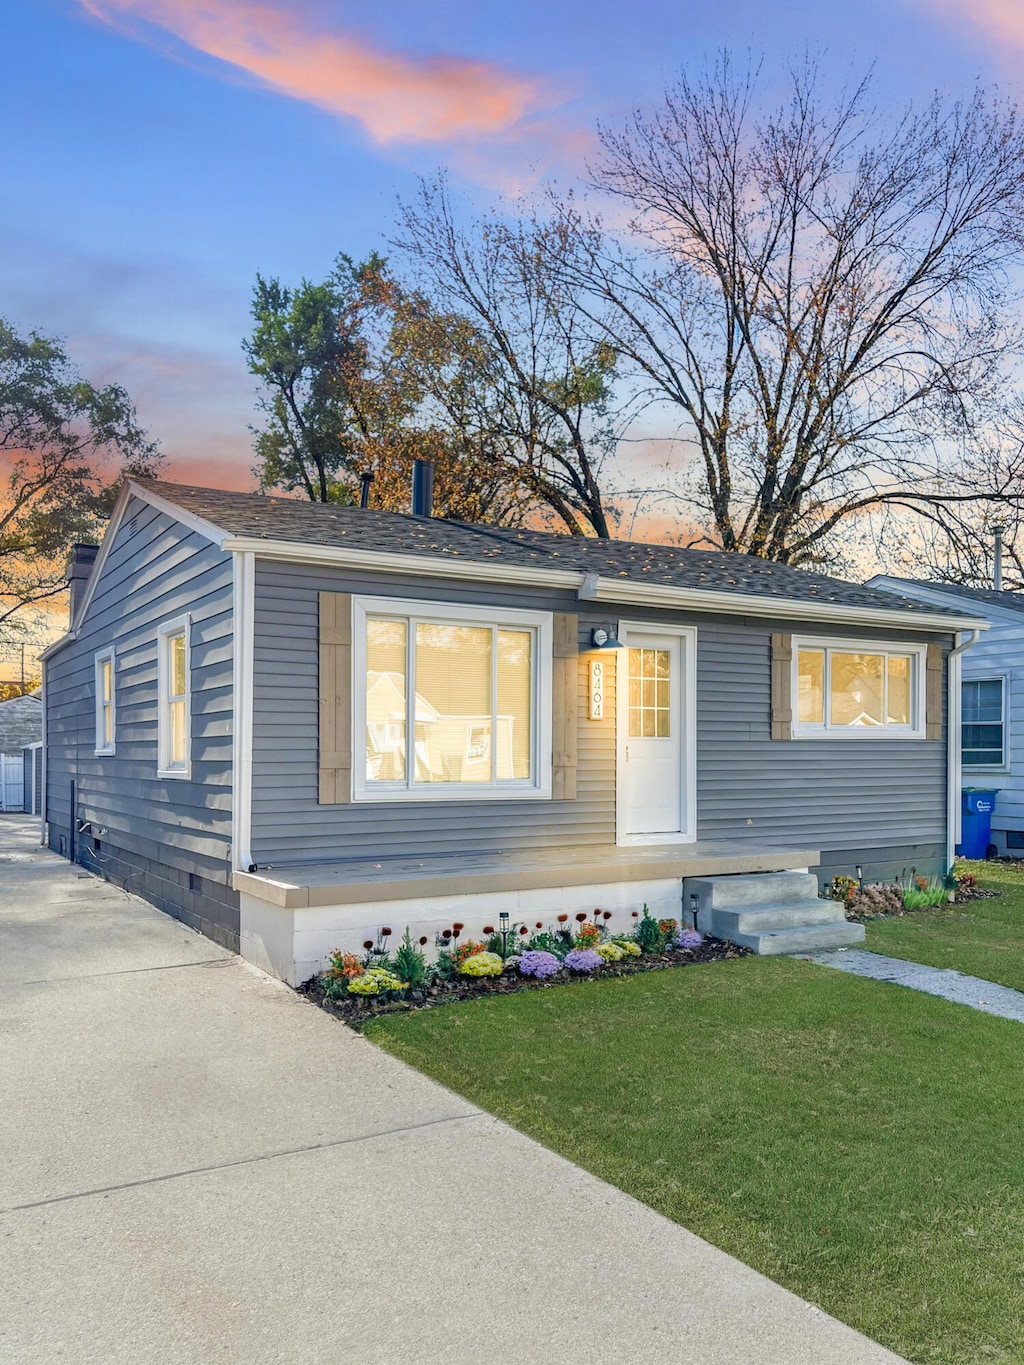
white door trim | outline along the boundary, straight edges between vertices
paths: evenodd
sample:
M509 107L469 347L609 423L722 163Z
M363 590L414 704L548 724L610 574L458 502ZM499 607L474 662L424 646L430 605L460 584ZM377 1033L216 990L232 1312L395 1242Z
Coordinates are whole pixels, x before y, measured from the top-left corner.
M697 778L696 751L697 730L696 715L696 662L697 628L653 621L619 621L619 641L625 647L629 647L629 635L658 635L678 637L680 641L681 666L680 671L678 733L684 746L680 765L681 785L681 830L675 834L641 835L627 833L625 783L618 780L624 769L628 719L628 691L625 669L618 665L618 659L625 663L625 655L617 651L616 691L616 843L621 846L652 844L681 844L697 842L696 782Z

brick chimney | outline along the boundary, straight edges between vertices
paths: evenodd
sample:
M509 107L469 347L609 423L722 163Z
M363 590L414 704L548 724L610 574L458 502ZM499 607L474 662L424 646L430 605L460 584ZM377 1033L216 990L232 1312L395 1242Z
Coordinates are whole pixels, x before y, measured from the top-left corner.
M67 577L70 589L70 624L74 623L97 556L99 547L94 544L75 544L72 548Z

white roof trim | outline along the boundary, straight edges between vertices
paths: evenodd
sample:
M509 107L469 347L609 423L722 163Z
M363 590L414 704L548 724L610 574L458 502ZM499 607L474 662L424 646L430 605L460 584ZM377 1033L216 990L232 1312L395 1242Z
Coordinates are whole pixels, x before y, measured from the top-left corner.
M227 532L154 492L133 479L127 479L123 485L106 529L75 618L70 624L69 631L40 654L40 660L44 662L77 637L92 600L107 557L124 518L127 507L132 497L146 503L214 543L220 547L227 536Z
M460 557L416 555L295 542L265 540L257 537L227 537L221 545L224 550L252 552L259 558L288 562L320 564L392 573L411 573L437 578L458 578L484 582L561 587L575 591L581 600L751 615L799 620L828 621L921 629L943 632L965 629L986 629L989 622L964 616L856 606L747 593L638 582L622 578L498 562L484 562Z

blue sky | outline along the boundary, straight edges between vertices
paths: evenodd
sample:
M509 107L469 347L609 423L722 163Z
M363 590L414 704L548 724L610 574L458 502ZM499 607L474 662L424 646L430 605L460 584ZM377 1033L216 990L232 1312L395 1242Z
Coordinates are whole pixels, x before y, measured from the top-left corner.
M878 99L893 104L966 89L979 77L1020 93L1017 71L1024 46L1024 7L1015 0L759 0L630 0L518 0L391 0L389 5L296 0L34 0L5 9L0 115L8 132L0 191L0 313L18 325L61 335L90 378L124 382L177 477L226 486L248 487L253 389L241 356L255 271L293 281L325 274L338 250L359 256L383 244L398 196L410 193L415 175L447 164L458 187L477 200L550 174L566 182L581 167L597 118L615 122L634 104L650 102L677 68L725 45L780 60L810 44L837 76L876 61Z

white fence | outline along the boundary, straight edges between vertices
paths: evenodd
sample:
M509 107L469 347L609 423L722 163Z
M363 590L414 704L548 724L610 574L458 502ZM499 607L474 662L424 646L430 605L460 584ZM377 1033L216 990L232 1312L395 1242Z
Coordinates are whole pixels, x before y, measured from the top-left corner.
M0 811L22 811L24 807L24 764L22 755L0 755Z

